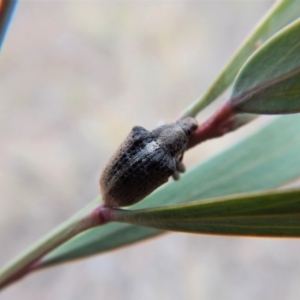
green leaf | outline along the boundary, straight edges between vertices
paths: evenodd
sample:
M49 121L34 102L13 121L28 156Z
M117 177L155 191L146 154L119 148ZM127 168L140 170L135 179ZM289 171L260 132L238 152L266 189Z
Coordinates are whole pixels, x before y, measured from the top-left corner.
M129 211L123 210L114 210L112 214L113 220L139 225L156 228L156 229L196 233L218 234L225 235L236 235L274 237L300 237L300 190L295 191L266 193L250 195L244 195L233 197L221 198L208 201L203 201L190 204L180 205L162 208Z
M170 182L153 193L143 201L133 207L139 209L211 198L241 193L270 189L281 185L300 176L300 115L293 115L280 118L257 133L217 156L199 165L185 174L178 182ZM160 234L158 230L131 225L114 223L90 230L78 236L60 247L48 255L43 261L43 266L67 261L106 251Z
M238 72L245 62L254 51L277 32L290 23L300 17L300 0L284 0L282 1L277 1L273 8L269 11L246 39L238 50L223 69L219 75L209 88L206 93L193 103L182 113L182 117L189 116L195 116L200 111L219 97L233 82Z
M300 112L300 19L298 19L273 37L248 60L238 75L233 88L230 102L238 112L245 112L263 114L279 114Z

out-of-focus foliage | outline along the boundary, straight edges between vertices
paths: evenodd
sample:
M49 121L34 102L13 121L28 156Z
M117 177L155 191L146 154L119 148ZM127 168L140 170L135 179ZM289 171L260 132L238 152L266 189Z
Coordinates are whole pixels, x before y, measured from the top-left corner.
M280 0L276 2L274 6L259 23L240 48L220 73L219 75L202 97L194 103L188 107L182 116L191 115L195 116L200 111L215 100L232 84L237 74L245 62L253 52L267 41L271 37L288 24L299 18L300 5L300 1L296 0Z
M271 39L250 58L244 66L236 79L231 97L232 104L237 111L261 114L280 114L300 112L300 42L299 38L300 34L300 19L299 19L280 32Z

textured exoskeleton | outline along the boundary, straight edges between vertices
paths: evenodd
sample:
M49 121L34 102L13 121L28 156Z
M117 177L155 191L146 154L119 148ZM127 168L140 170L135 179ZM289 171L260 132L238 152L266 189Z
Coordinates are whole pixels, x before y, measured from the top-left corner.
M149 131L139 126L135 126L110 160L102 173L100 180L100 187L103 198L106 205L116 207L131 205L141 200L161 185L168 181L170 175L175 179L179 179L179 172L184 172L184 166L182 162L182 158L191 134L197 127L197 122L193 117L189 117L170 124L161 126L151 131Z

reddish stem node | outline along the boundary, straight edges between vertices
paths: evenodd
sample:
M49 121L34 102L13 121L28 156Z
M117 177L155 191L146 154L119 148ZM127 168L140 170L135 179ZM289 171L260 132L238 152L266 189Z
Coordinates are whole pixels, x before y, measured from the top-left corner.
M200 143L201 143L207 140L222 136L227 133L236 129L235 125L236 113L227 101L214 115L205 122L203 124L199 125L195 132L192 135L189 141L188 149L193 147Z

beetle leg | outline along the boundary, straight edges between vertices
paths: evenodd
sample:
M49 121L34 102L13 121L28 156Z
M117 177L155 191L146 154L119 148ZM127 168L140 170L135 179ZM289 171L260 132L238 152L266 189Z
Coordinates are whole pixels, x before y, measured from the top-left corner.
M176 168L178 172L183 173L184 173L186 169L184 164L182 163L184 162L178 161L176 165Z
M183 153L179 158L175 159L176 166L176 170L173 172L172 176L174 180L178 180L180 177L180 173L184 173L185 171L185 167L182 161L183 155Z
M185 171L185 167L183 163L181 162L176 161L176 169L173 173L172 176L174 180L179 180L180 176L180 173L183 173Z
M179 162L182 162L184 154L184 152L182 152L178 159Z
M173 179L175 180L179 180L180 178L180 174L177 170L173 172L175 173L172 174Z
M172 157L168 155L166 155L165 158L166 161L165 161L168 168L171 173L172 176L174 180L178 180L180 176L178 171L177 168L177 160Z
M184 152L182 152L179 157L176 158L176 168L178 172L183 173L184 173L186 169L185 166L182 161L183 159Z

